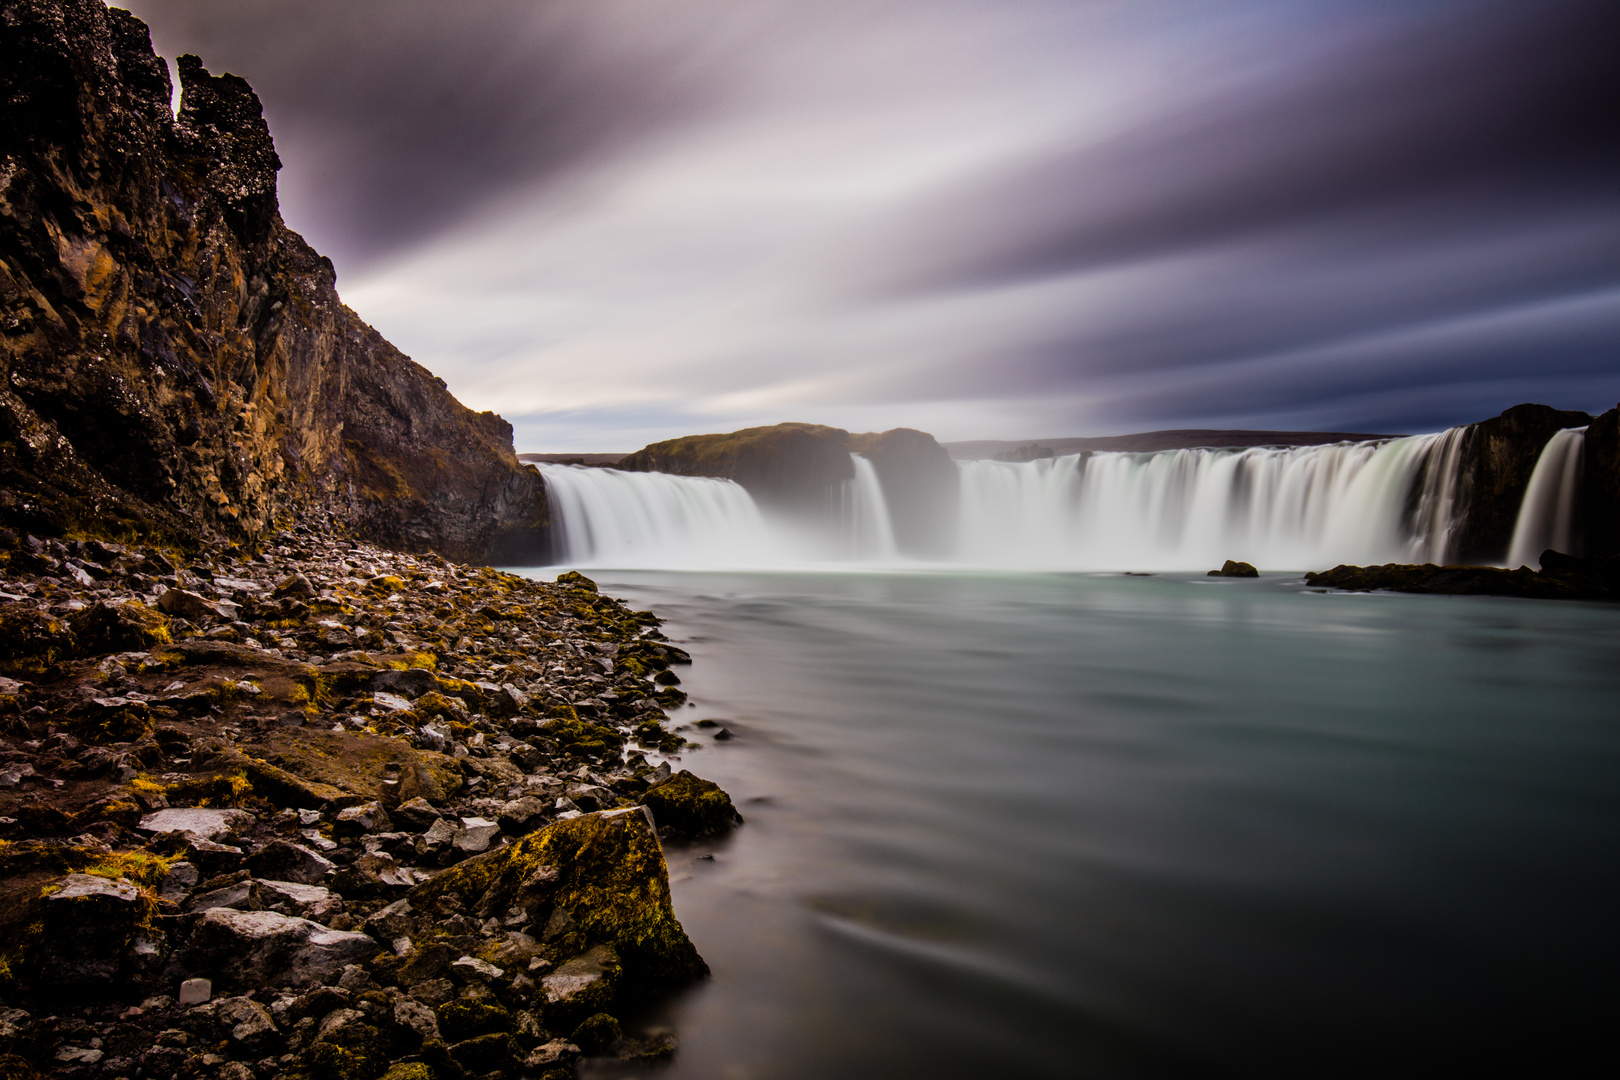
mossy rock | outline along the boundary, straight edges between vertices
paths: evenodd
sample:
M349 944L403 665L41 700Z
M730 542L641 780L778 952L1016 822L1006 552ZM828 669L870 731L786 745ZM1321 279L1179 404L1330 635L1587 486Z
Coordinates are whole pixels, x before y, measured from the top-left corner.
M0 1055L0 1080L39 1080L40 1075L26 1059L14 1054Z
M440 897L454 896L480 920L521 906L528 914L532 926L554 928L547 941L559 957L577 957L598 946L611 946L624 966L626 978L620 984L641 993L655 994L706 975L708 969L677 920L671 904L667 866L650 821L639 807L588 814L553 824L506 847L460 863L408 894L413 908L432 911Z
M696 776L688 770L682 770L644 793L641 801L652 813L661 834L674 838L691 839L722 834L741 824L743 820L725 791L712 782Z
M437 1015L440 1029L446 1039L456 1044L489 1033L509 1030L512 1025L512 1015L499 1001L492 998L463 997L446 1003L438 1008Z
M57 663L77 656L79 652L78 642L68 624L30 605L13 603L0 605L0 675L37 677L45 674Z
M576 718L570 719L560 717L548 721L541 726L541 733L556 742L563 751L577 757L598 758L610 753L617 753L624 745L624 736L612 728Z
M137 601L132 600L119 604L99 602L71 615L70 625L82 651L87 655L144 650L169 642L168 617Z
M556 581L558 585L591 593L598 593L598 587L593 580L576 571L568 571L558 576Z
M481 1076L493 1072L504 1072L517 1065L520 1054L518 1045L511 1035L505 1032L493 1032L454 1044L449 1047L450 1056L463 1068L475 1076Z
M598 1012L590 1016L579 1024L569 1037L569 1041L580 1047L581 1051L588 1055L601 1055L611 1052L624 1037L620 1023L612 1014Z
M411 1062L407 1063L397 1063L391 1066L382 1076L379 1080L437 1080L433 1070L421 1062Z

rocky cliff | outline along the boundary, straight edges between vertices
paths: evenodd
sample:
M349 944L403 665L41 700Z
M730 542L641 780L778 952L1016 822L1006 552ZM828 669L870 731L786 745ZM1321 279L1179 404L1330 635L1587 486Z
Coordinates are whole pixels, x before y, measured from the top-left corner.
M180 57L181 108L172 114L170 76L138 18L96 0L7 0L0 10L0 524L37 533L156 538L182 543L252 536L295 515L317 518L387 546L482 561L542 561L548 554L549 520L543 480L515 458L508 423L463 407L432 374L400 353L338 299L333 266L282 223L276 197L278 159L255 92L239 77L209 74L197 57Z
M1465 564L1494 564L1505 560L1528 483L1541 453L1555 433L1563 429L1588 425L1593 418L1584 412L1562 411L1540 404L1522 404L1509 409L1497 417L1468 426L1463 438L1457 488L1460 508L1459 523L1452 559Z

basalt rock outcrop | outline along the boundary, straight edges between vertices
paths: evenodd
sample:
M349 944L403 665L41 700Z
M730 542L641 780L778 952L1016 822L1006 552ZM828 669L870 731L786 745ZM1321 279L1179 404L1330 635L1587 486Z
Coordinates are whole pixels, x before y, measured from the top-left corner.
M1507 556L1524 495L1537 462L1547 444L1559 430L1591 424L1592 417L1584 412L1558 410L1540 404L1522 404L1507 410L1495 418L1471 425L1463 431L1456 493L1461 510L1450 556L1464 564L1490 564L1502 562Z
M1350 591L1393 591L1424 594L1509 596L1535 599L1620 601L1620 558L1585 559L1550 550L1541 555L1539 572L1523 566L1513 570L1487 566L1390 564L1370 566L1339 565L1325 572L1305 574L1305 582L1309 587Z
M850 453L859 453L872 461L888 506L898 548L905 554L924 556L944 554L952 548L959 487L958 472L947 452L927 433L909 429L854 435L840 428L800 423L787 423L729 433L689 436L650 445L618 462L621 469L724 478L736 481L765 509L809 522L824 522L838 510L841 486L855 475Z
M711 836L741 823L725 792L677 767L707 728L670 722L685 698L670 667L690 661L646 611L630 611L576 572L550 583L378 548L302 526L269 535L256 551L215 551L178 565L157 548L88 541L40 540L0 567L0 627L43 626L33 636L1 634L9 667L0 676L0 1076L177 1077L284 1080L566 1080L581 1053L645 1061L675 1052L669 1032L636 1032L630 1010L708 970L673 911L660 836ZM137 636L109 635L110 615L135 607ZM175 592L192 597L179 614L168 614L159 600ZM0 551L20 539L0 528Z
M210 74L196 56L179 58L180 113L172 114L170 76L138 18L96 0L9 0L0 11L0 523L41 536L66 534L155 539L189 545L206 538L245 539L298 516L322 520L388 547L480 561L542 561L549 553L549 516L542 479L514 457L510 426L497 415L467 410L433 375L401 354L338 299L333 266L281 222L276 195L278 159L256 95L240 77Z
M1620 556L1620 407L1609 410L1591 421L1585 436L1583 470L1584 518L1586 552L1589 556L1612 559Z

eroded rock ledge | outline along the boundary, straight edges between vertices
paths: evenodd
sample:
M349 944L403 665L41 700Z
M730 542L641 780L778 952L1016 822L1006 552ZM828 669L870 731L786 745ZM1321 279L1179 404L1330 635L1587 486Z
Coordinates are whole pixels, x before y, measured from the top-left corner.
M1620 557L1601 559L1581 559L1550 550L1541 555L1539 572L1523 566L1513 570L1480 566L1389 564L1364 567L1341 565L1325 572L1305 574L1305 583L1311 587L1358 591L1385 590L1428 594L1509 596L1539 599L1596 600L1620 600Z
M253 547L216 548L189 559L168 548L40 540L0 531L0 1076L217 1077L232 1080L410 1080L570 1076L581 1054L653 1059L674 1052L674 1034L625 1030L625 1009L707 973L674 914L660 839L722 833L740 821L726 793L678 766L691 744L664 716L685 700L673 668L689 661L648 612L630 611L575 573L548 584L426 556L399 555L299 526Z

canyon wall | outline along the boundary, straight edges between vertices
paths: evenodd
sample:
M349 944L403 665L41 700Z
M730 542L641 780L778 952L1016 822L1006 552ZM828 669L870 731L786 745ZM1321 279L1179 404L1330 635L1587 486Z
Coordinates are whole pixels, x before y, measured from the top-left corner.
M281 222L276 195L277 155L257 97L242 78L210 74L197 57L180 57L181 107L172 114L170 76L140 19L96 0L9 0L0 11L0 525L37 533L139 537L189 544L211 539L245 539L296 516L319 520L386 546L476 561L538 562L550 554L550 524L543 480L513 454L510 425L494 414L469 411L432 374L399 352L338 299L333 265Z

